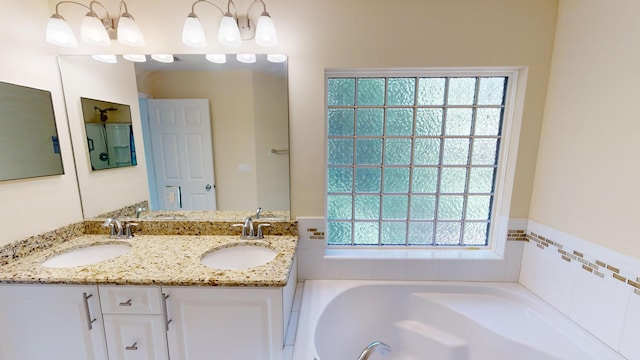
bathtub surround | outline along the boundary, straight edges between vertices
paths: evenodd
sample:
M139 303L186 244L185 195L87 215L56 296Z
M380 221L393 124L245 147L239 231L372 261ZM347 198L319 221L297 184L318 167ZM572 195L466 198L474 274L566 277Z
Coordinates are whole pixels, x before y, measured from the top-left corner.
M587 241L533 221L529 221L521 268L520 283L614 349L629 359L640 359L640 349L637 345L637 337L640 332L640 261Z
M504 251L503 256L475 250L454 251L446 249L438 249L430 251L375 250L361 249L358 253L346 254L347 250L331 250L326 247L324 218L298 218L299 234L299 279L304 280L328 279L347 280L438 280L519 282L538 296L609 346L629 359L640 359L640 348L634 344L640 331L640 261L628 256L526 219L511 219L503 240Z

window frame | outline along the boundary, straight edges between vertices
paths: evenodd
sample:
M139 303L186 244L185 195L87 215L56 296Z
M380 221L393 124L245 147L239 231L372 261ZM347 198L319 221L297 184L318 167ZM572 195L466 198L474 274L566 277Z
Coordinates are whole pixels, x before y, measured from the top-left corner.
M444 245L347 245L329 244L327 233L325 245L327 249L342 249L352 251L361 250L409 250L424 251L425 249L433 251L470 249L477 250L490 250L502 254L506 243L506 238L516 165L527 75L528 71L526 67L443 67L441 68L378 68L367 69L351 68L331 68L325 69L324 105L324 206L325 228L328 232L328 142L329 138L328 129L328 84L329 78L378 77L409 77L413 78L426 77L506 77L508 82L505 94L503 120L495 179L495 186L489 224L489 232L486 246Z

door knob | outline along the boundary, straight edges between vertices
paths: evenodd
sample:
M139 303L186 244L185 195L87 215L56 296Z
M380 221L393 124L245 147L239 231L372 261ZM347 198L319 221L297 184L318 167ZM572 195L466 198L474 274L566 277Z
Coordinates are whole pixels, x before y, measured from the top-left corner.
M212 185L211 184L207 184L205 187L206 190L209 191L212 189Z

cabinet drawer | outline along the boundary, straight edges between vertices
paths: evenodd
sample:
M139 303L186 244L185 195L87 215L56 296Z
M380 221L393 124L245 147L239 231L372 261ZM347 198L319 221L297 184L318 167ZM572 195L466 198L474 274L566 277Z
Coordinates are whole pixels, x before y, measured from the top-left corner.
M161 293L159 287L129 286L99 286L99 290L102 312L106 314L162 314L163 310Z
M160 315L130 315L106 314L104 317L104 322L108 353L110 359L125 360L168 360L168 351L167 349L164 316Z

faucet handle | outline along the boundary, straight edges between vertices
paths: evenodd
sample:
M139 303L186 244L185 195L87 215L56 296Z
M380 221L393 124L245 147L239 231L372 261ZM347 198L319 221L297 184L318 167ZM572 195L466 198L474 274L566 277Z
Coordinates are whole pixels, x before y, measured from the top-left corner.
M128 239L131 238L135 237L131 228L134 227L139 226L139 224L137 223L126 223L125 228L125 233L124 237Z
M115 226L114 219L112 218L107 218L102 225L102 226L107 227L110 229L109 234L110 232L109 237L112 238L116 238L118 234L117 234Z
M258 225L257 236L258 239L264 239L263 229L261 228L266 227L272 226L271 225L267 223L263 223Z

